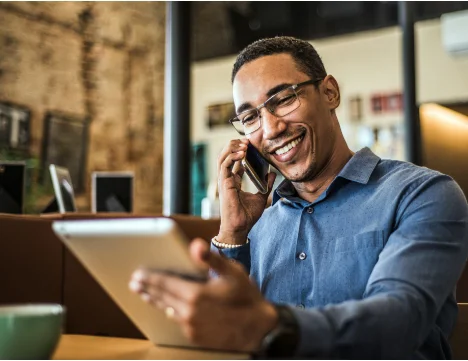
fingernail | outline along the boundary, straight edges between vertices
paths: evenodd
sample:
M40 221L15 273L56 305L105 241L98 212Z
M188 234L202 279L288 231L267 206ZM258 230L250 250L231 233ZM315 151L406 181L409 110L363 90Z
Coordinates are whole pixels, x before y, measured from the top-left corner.
M133 275L133 279L136 281L143 281L145 277L145 274L143 270L138 270L136 271L135 271Z
M135 281L131 281L129 284L129 288L133 291L137 292L141 289L141 285L140 283Z

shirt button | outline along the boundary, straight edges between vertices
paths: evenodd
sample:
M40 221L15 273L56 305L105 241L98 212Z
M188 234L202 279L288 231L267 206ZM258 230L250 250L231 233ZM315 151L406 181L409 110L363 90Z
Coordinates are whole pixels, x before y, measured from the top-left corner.
M314 208L312 207L308 207L307 209L307 213L312 214L314 212Z
M307 256L304 252L301 252L299 255L299 259L301 260L305 260Z
M296 307L300 309L304 309L306 307L302 304L298 304Z

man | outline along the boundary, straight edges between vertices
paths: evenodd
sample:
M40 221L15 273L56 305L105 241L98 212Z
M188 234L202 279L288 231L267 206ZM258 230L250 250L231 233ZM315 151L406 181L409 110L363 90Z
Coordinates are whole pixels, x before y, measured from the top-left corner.
M431 170L400 161L382 160L366 148L354 154L348 147L341 132L335 110L340 105L340 93L337 81L327 74L319 56L309 43L288 37L279 37L255 42L242 51L237 58L232 75L234 99L238 116L231 121L246 139L232 140L221 153L218 164L218 176L221 207L221 225L219 233L212 241L212 253L205 241L195 240L190 247L193 258L201 267L210 267L218 276L203 284L142 270L136 271L129 286L147 301L163 309L180 324L187 337L200 346L257 353L258 357L315 358L451 358L448 340L457 316L454 288L464 266L468 250L468 208L462 191L450 177ZM268 195L245 193L240 188L243 170L238 166L250 141L286 178L273 193L273 205L265 210ZM272 173L268 177L270 189L276 176Z

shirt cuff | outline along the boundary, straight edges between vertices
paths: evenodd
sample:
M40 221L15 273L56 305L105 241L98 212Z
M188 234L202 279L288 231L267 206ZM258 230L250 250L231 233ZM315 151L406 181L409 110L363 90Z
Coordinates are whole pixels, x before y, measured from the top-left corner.
M299 342L295 357L299 358L305 358L309 357L320 358L328 358L331 353L333 341L329 321L323 313L316 309L310 309L306 310L290 307L292 312L296 318L299 326Z

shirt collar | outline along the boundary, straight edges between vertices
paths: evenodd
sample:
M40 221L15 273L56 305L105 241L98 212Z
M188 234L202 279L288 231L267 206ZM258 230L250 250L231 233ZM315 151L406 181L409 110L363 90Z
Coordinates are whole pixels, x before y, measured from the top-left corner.
M346 164L340 172L337 177L348 179L348 180L363 184L367 184L370 178L372 173L380 160L380 158L376 155L367 147L365 147L354 154L353 156ZM297 194L291 182L285 179L277 188L274 192L272 204L274 204L280 199L284 197L293 197Z
M380 158L376 155L367 147L366 147L358 151L354 155L347 163L340 172L338 176L349 180L363 184L367 184L370 178L372 173L380 160Z

